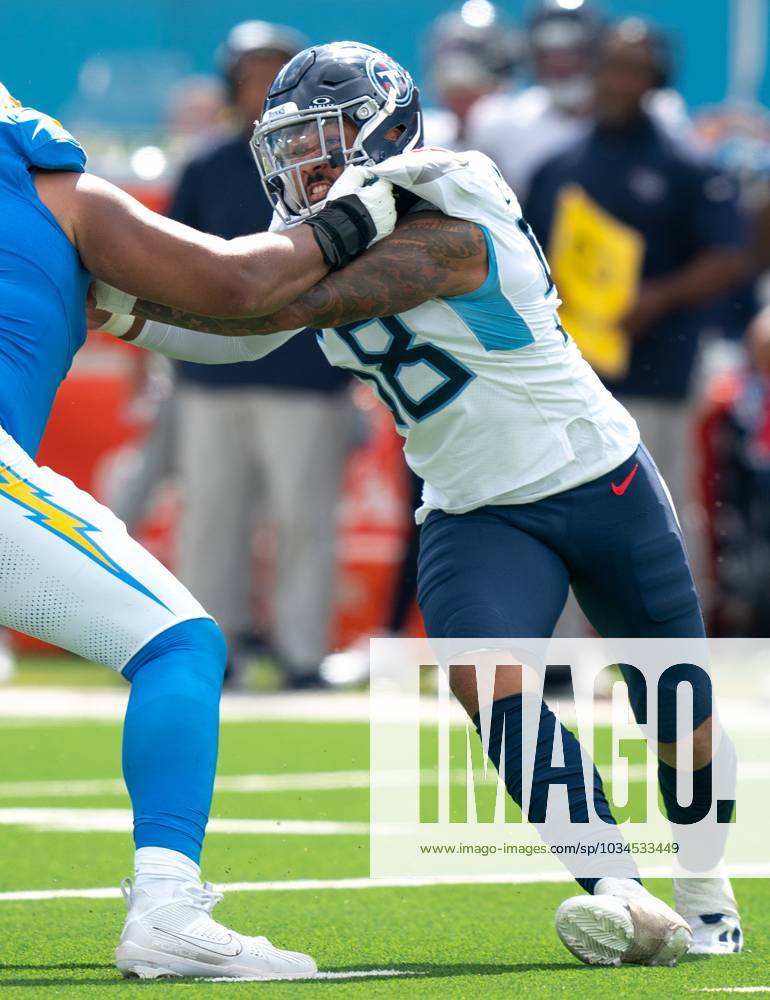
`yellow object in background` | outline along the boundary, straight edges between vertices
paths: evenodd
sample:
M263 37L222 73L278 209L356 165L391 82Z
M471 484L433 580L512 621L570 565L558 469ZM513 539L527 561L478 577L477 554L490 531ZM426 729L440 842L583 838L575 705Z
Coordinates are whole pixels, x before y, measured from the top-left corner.
M604 210L577 185L568 185L560 191L555 210L548 255L554 279L563 303L560 312L561 323L574 339L586 359L600 375L618 379L628 371L632 343L620 327L619 321L636 300L646 242L638 231L620 222Z

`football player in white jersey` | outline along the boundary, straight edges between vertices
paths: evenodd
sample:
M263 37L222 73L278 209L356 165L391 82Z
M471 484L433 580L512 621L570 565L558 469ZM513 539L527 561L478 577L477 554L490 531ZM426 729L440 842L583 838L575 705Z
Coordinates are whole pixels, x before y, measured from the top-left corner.
M349 368L372 386L392 412L411 468L424 480L418 598L429 637L546 637L551 634L571 584L594 627L604 636L703 637L704 627L676 515L632 418L601 384L559 322L558 296L541 250L495 165L482 154L421 148L420 97L408 73L382 52L352 42L309 48L292 59L275 78L252 143L266 188L283 223L294 224L316 212L344 164L358 164L393 183L400 192L402 218L393 235L268 318L214 321L143 300L132 304L137 320L125 338L173 357L215 363L260 357L306 326L322 327L321 345L331 363ZM740 950L741 934L735 901L727 878L675 881L676 913L642 888L631 861L599 878L577 879L589 895L568 900L557 913L557 931L569 949L590 964L671 964L691 946L706 954ZM518 668L497 668L488 756L498 768L504 756L506 788L520 804L522 685ZM711 694L695 682L693 801L711 801ZM687 821L676 799L675 686L659 719L659 779L669 818L681 828ZM479 706L473 672L451 668L451 687L479 728ZM547 767L536 762L527 817L539 823L547 802ZM597 836L620 838L596 773ZM626 676L633 708L641 720L644 693L630 670ZM582 753L575 737L561 727L563 754L574 762ZM542 732L559 724L545 704L539 703ZM732 753L726 737L718 752Z

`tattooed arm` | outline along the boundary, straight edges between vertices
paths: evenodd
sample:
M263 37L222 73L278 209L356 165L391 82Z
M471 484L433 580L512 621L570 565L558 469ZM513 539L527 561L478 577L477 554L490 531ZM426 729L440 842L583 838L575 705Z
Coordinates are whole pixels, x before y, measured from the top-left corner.
M475 224L433 212L424 212L405 217L392 235L379 243L343 269L328 276L287 306L265 317L212 319L141 300L134 307L137 316L196 331L233 337L269 334L306 327L333 327L365 319L391 315L413 308L432 298L466 294L478 288L486 278L488 267L486 243L482 230ZM137 322L124 339L134 339L142 330Z

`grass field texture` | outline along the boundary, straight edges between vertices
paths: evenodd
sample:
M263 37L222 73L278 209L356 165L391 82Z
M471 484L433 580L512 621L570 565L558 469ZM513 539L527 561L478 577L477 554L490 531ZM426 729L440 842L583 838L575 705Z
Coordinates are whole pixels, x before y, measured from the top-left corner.
M580 965L560 944L552 927L555 908L573 889L570 884L464 885L384 888L364 887L368 869L368 789L362 777L368 765L368 728L365 722L228 722L223 726L220 762L221 787L215 798L213 816L217 821L257 821L258 831L210 832L204 855L204 876L215 883L254 882L249 890L230 891L214 915L243 932L268 935L276 944L313 953L325 978L291 983L196 983L166 980L155 984L122 979L111 963L125 908L120 898L7 899L19 891L113 888L131 871L131 845L125 817L129 801L120 787L120 726L113 722L0 720L0 997L97 997L253 995L261 997L536 997L569 996L661 998L763 987L770 993L770 892L763 880L738 880L736 887L744 914L748 951L735 957L685 959L677 969L591 968ZM18 679L23 683L50 683L47 666L31 663ZM93 678L90 667L78 665L58 677L87 685ZM649 882L649 887L670 900L669 885ZM297 880L324 880L324 887L303 888ZM344 889L333 884L347 879L357 880ZM312 781L312 774L337 778Z

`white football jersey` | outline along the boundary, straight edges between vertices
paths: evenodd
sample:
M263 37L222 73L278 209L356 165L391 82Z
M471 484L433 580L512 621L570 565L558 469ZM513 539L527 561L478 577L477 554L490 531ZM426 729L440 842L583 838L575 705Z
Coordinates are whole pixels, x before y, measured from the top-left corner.
M433 507L456 514L487 504L518 504L538 500L577 486L612 470L631 455L640 441L635 421L602 385L558 320L559 299L542 252L521 214L519 204L492 161L480 152L455 153L439 149L420 149L387 160L371 169L449 216L471 221L484 229L489 262L488 279L473 293L453 298L435 298L395 316L358 322L321 333L321 345L331 364L348 368L372 386L393 413L399 432L404 436L406 461L425 484L418 521Z

